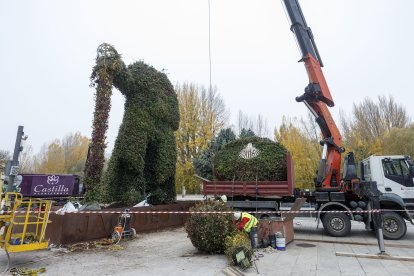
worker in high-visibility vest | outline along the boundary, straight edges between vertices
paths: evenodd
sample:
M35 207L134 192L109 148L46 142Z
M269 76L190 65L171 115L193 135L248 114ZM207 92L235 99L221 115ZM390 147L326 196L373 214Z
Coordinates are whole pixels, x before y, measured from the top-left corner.
M234 212L234 219L238 222L237 229L240 230L244 230L247 234L248 232L251 243L252 248L256 248L256 245L255 236L257 233L257 228L258 220L252 215L246 212Z

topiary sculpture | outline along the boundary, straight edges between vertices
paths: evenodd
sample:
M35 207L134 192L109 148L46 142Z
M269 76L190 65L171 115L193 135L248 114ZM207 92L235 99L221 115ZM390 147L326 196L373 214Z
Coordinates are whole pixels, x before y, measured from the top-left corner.
M215 155L213 161L216 179L230 181L234 180L247 181L255 181L257 176L257 181L281 181L287 179L287 171L285 159L286 157L287 151L284 146L278 143L274 142L267 138L254 137L241 138L229 143ZM243 149L250 148L257 153L257 156L253 158L244 158L239 155Z
M112 45L103 44L106 50L98 59L93 72L98 72L103 67L114 68L110 72L112 79L112 85L118 89L125 97L125 106L124 115L106 173L103 178L103 187L104 202L117 201L127 204L136 203L141 200L143 195L151 193L150 200L152 204L165 203L175 199L175 179L176 147L174 135L174 131L178 129L179 123L179 114L177 97L173 87L166 75L141 61L135 62L126 66ZM97 83L99 80L99 74L95 74Z

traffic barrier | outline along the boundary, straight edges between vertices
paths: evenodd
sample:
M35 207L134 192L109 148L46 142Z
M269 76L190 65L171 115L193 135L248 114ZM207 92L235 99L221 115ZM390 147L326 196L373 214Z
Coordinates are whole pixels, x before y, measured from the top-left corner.
M405 210L383 209L373 209L369 210L332 210L326 211L310 210L288 211L251 211L248 213L269 214L297 214L320 213L376 213L388 211L399 212L405 212ZM155 211L135 211L131 209L129 213L134 214L233 214L233 211ZM107 210L89 211L65 211L64 214L120 214L124 212L125 208L122 209L106 211ZM63 212L57 211L50 211L50 214L60 214ZM20 211L16 211L15 213L20 213ZM25 211L21 211L22 213L26 213ZM159 205L162 206L167 206L165 205ZM145 208L144 206L140 208Z
M113 231L113 228L117 223L119 215L124 211L124 208L117 208L117 209L97 211L68 212L62 215L57 214L56 211L52 211L49 218L53 222L47 226L46 235L46 239L49 239L51 244L64 244L87 241L109 237ZM157 231L170 227L178 227L183 226L187 217L187 214L177 216L172 214L181 213L193 206L196 202L179 202L181 203L135 208L131 208L131 226L139 233Z
M109 237L111 234L120 214L124 212L125 208L118 208L109 210L69 212L62 214L56 211L50 211L49 219L53 222L47 226L46 237L52 244L65 244L92 240ZM232 214L232 211L219 212L217 211L189 211L189 208L195 205L197 201L186 201L167 205L149 206L130 209L132 227L136 229L137 233L156 231L171 227L178 227L183 226L188 215L191 214L210 215L212 214L217 215ZM301 214L334 213L352 213L356 214L365 213L376 213L388 211L401 212L405 210L375 209L370 210L332 211L302 210L294 211L258 211L257 214L275 214L283 217L288 214ZM250 213L257 213L253 211Z

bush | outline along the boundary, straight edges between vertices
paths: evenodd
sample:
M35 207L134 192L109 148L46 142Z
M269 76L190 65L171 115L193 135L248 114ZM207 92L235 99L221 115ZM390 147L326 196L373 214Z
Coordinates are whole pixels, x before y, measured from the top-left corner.
M219 134L210 142L207 149L201 153L200 157L195 157L193 161L193 166L197 174L202 177L213 181L213 159L216 153L220 151L225 145L237 139L233 131L229 128L220 130Z
M235 226L233 222L233 213L226 213L224 214L190 214L185 224L185 228L192 243L198 250L209 253L224 253L224 240L229 234L235 231ZM200 203L190 209L190 211L232 211L222 203L217 201L206 201L201 203Z
M238 139L226 145L223 149L218 152L213 161L214 166L215 176L218 180L226 180L230 181L234 179L242 181L256 181L256 174L259 181L281 181L287 179L286 159L287 149L282 145L272 141L270 139L257 137L248 137L246 138ZM240 151L246 147L250 142L253 146L253 147L261 151L257 157L247 160L239 157Z
M233 265L237 265L234 261L233 256L235 252L238 248L243 247L247 249L250 253L250 257L251 256L253 255L253 251L249 237L247 233L243 231L238 231L226 237L224 242L225 246L225 250L224 252L226 256L229 263Z

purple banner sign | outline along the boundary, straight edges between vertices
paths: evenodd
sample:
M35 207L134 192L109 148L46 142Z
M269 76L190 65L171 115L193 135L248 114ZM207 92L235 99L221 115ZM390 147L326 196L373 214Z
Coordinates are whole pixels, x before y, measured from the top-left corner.
M75 175L57 175L35 174L21 174L22 178L22 181L20 185L20 192L25 196L36 196L40 197L53 196L70 196L74 194L74 192L77 193L78 187L75 187L75 184L78 184L78 180Z

